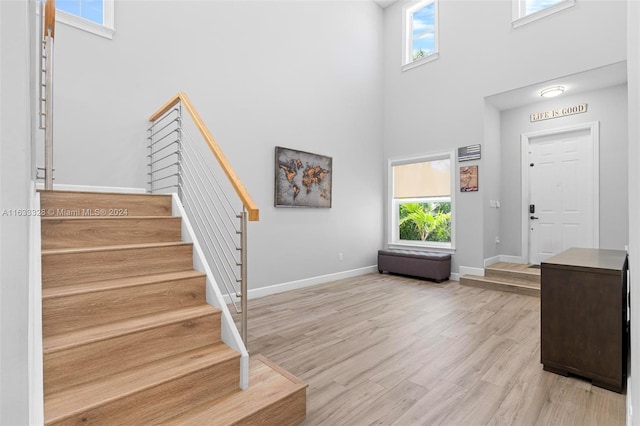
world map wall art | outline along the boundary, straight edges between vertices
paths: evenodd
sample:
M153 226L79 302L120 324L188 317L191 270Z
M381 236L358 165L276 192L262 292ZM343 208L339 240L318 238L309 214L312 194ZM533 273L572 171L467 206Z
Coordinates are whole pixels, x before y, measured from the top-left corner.
M276 146L275 151L275 207L298 207L331 208L332 172L332 158L321 155Z

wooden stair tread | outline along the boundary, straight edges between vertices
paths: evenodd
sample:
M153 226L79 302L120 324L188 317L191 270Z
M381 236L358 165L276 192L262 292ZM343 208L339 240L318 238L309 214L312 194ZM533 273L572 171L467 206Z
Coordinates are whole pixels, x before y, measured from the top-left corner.
M245 418L254 415L262 409L274 405L298 391L306 391L307 385L297 378L279 367L261 355L250 357L250 369L249 388L243 391L235 392L209 405L202 406L199 410L192 410L188 414L170 420L165 424L182 425L198 425L209 424L214 417L216 424L227 425L235 424ZM269 424L264 422L258 422L258 424Z
M504 262L499 262L485 267L485 269L495 270L500 271L505 271L524 274L540 276L540 269L529 267L532 265L524 264L516 264Z
M540 289L540 286L533 283L515 282L509 281L509 280L496 277L492 277L471 275L463 275L460 279L472 280L486 282L493 282L510 285L517 287Z
M102 325L87 328L58 335L43 337L43 354L48 354L94 342L105 340L114 337L145 330L208 315L219 313L220 310L210 305L204 305L202 306L192 307L158 313Z
M218 343L187 352L107 377L103 379L62 391L52 395L45 400L45 418L47 423L58 421L115 399L120 399L149 388L175 379L204 368L235 358L239 358L240 354L222 343Z
M140 193L130 192L131 193L123 192L106 191L104 192L87 191L77 190L65 190L55 189L51 190L40 189L36 190L41 194L50 194L54 196L76 195L97 196L137 197L141 196L148 197L156 197L161 198L165 197L171 198L171 194L144 193Z
M124 216L42 216L41 219L43 221L71 221L69 222L87 220L91 221L108 220L118 221L119 220L157 220L161 221L173 218L181 218L178 216L164 216L142 215L138 216L128 215Z
M82 253L106 251L129 250L160 247L185 246L191 245L191 243L181 242L166 242L162 243L129 244L125 245L101 246L93 247L77 248L55 249L46 249L41 251L42 256Z
M530 268L528 264L518 264L503 262L499 262L485 267L485 276L488 277L501 279L502 281L506 281L522 283L527 283L540 284L541 269Z
M222 342L221 310L206 304L206 275L193 269L193 244L182 241L182 218L172 216L173 195L102 193L71 191L42 191L41 206L49 213L41 218L43 243L41 247L43 318L44 415L46 424L91 424L108 426L112 424L184 424L186 418L198 425L215 423L243 425L272 423L284 426L300 424L306 414L306 385L260 356L251 358L250 389L241 392L241 354ZM123 216L108 216L109 209L117 209Z
M126 209L128 215L139 215L172 216L172 196L168 194L122 193L71 191L52 190L54 191L39 191L41 199L41 204L48 216L62 217L79 216L84 215L84 210L93 211L102 209L107 212L111 209Z
M540 285L534 283L516 282L494 277L487 277L471 275L462 275L459 281L461 285L467 285L501 291L505 291L528 295L540 297Z
M41 291L43 300L80 294L123 288L134 287L140 285L152 284L170 281L201 277L206 277L204 273L194 270L188 270L184 271L172 272L157 274L129 277L69 285L57 287L45 288Z

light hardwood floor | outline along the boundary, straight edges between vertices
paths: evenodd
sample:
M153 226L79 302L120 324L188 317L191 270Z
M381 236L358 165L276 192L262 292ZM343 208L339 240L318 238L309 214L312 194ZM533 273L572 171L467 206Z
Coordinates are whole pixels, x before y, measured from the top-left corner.
M540 361L540 298L464 286L452 281L439 284L391 275L371 274L249 301L249 354L263 354L308 384L306 425L512 425L625 425L625 396L592 386L588 381L572 377L564 377L543 371Z

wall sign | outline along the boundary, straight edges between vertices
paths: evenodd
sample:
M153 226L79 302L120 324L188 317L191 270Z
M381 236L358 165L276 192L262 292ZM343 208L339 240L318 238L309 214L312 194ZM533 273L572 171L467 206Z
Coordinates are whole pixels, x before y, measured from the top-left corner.
M587 112L587 103L578 104L578 105L560 108L555 109L536 113L532 113L530 116L530 121L533 122L556 118L572 115L583 113Z
M458 147L458 162L465 161L475 160L481 158L481 147L481 144L472 145L464 147Z

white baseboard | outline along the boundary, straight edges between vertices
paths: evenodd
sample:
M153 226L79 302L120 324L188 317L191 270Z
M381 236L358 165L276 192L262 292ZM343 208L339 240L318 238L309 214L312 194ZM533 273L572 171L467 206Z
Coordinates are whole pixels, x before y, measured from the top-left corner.
M248 290L248 299L253 299L275 294L288 291L317 285L342 279L378 272L377 265L330 274L284 283ZM226 303L231 303L231 296L233 300L238 301L239 299L233 295L226 294L224 296Z
M486 267L502 261L500 255L498 255L485 259L484 262L484 266L486 269Z
M451 273L449 279L453 281L459 281L460 274L458 273Z
M116 193L146 193L146 188L126 187L119 187L97 186L80 185L64 184L54 184L54 190L70 191L83 192L93 192ZM36 188L40 190L44 189L44 183L38 181Z
M528 264L528 261L525 260L520 256L500 255L499 256L499 260L500 262L504 262L520 264Z
M484 276L484 268L468 267L464 266L460 266L459 269L459 276L466 275Z

